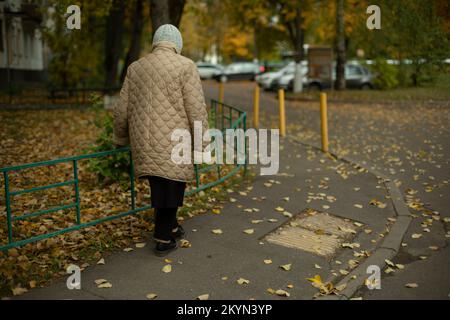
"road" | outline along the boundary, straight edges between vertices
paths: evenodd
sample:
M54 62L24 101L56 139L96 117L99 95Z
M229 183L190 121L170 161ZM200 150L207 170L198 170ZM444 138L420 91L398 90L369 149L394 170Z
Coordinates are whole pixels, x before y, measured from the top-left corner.
M450 211L450 102L438 104L423 102L414 102L378 103L374 102L346 103L329 103L329 122L330 150L338 155L351 158L361 163L367 164L391 178L403 192L406 201L414 218L404 238L401 253L395 258L394 263L405 265L403 270L395 268L393 272L383 272L381 290L363 290L357 294L365 299L450 299ZM305 142L316 145L320 144L319 102L286 101L287 133ZM251 126L254 82L235 82L225 84L225 102L243 109L249 112L248 122ZM261 92L260 121L268 127L276 128L278 124L278 108L276 94L268 92ZM206 81L204 85L205 96L209 99L218 97L218 83ZM404 285L412 283L417 284L417 288L409 288Z

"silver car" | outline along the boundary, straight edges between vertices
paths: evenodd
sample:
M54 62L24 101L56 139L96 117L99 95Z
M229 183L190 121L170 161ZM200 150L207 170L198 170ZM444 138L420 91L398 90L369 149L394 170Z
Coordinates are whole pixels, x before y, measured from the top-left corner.
M204 62L199 62L198 61L197 66L199 73L201 79L211 79L216 75L221 74L223 71L223 67L217 64L215 64Z
M271 72L267 72L263 74L256 76L255 79L259 86L265 90L275 90L277 85L277 84L276 80L286 74L293 72L295 68L295 62L291 62L279 70L277 71Z
M368 69L360 65L356 64L347 64L345 68L346 88L351 89L360 89L365 90L374 88L373 80L374 76ZM303 80L304 86L309 90L321 90L331 88L332 84L330 80L311 78L305 77ZM288 90L293 90L294 73L285 76L279 79L278 87ZM333 68L332 80L334 81L336 79L335 72L335 68Z

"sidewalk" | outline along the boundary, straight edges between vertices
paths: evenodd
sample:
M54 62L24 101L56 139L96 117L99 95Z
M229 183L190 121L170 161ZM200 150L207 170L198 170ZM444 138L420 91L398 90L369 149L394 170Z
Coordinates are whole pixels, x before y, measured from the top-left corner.
M118 252L105 258L105 264L88 267L81 275L81 290L67 290L65 278L48 287L33 289L18 299L145 299L148 293L157 294L157 299L194 299L200 295L209 294L209 299L311 299L318 291L307 279L319 274L324 281L336 276L341 277L362 258L353 256L355 251L362 255L375 249L386 229L386 225L395 214L382 183L372 174L353 168L348 164L333 160L316 150L284 139L280 156L280 170L277 176L257 176L249 190L237 190L230 195L237 201L227 203L219 214L207 213L185 221L183 225L192 246L188 248L180 248L163 259L155 256L151 250L153 243L149 243L143 248L128 252ZM283 211L295 215L308 208L323 211L335 216L350 219L359 226L357 236L350 241L353 248L339 248L332 257L326 257L313 253L268 242L263 237L291 219ZM275 290L282 289L290 293L290 297L280 297L268 292L269 287ZM111 288L98 288L94 281L98 279L105 279L112 284ZM168 273L162 272L162 267L171 263L172 271ZM374 198L387 206L386 207L369 204ZM241 278L249 280L248 284L240 284L236 281ZM290 270L284 270L279 266L291 264ZM212 229L221 229L222 234L213 234ZM244 233L248 229L255 229L252 234ZM263 260L271 260L272 264L266 264ZM251 220L263 220L255 224ZM322 230L316 230L316 234L320 235ZM317 243L319 251L322 244ZM165 258L172 261L167 263Z

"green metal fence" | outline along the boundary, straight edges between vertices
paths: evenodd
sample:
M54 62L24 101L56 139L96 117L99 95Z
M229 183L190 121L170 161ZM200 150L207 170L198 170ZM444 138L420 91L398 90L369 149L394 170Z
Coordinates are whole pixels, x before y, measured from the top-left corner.
M150 209L150 205L141 206L136 208L135 180L133 163L131 159L131 152L130 148L126 147L109 151L88 154L20 165L0 168L0 172L3 176L4 184L4 191L6 211L7 237L7 244L0 246L0 251L2 251L52 237L69 232L138 213ZM79 161L93 158L110 156L119 153L129 153L131 166L129 170L131 199L130 210L113 215L107 216L83 223L81 221L81 202L79 189L78 166ZM37 191L52 189L66 186L73 186L73 202L70 204L62 205L35 212L23 213L20 215L13 215L12 210L14 196ZM26 169L40 167L51 166L64 163L70 163L72 167L72 179L62 182L26 189L14 191L9 180L11 172L18 172ZM75 209L74 225L63 229L23 239L16 239L13 231L13 227L15 222L29 219L63 210L74 209ZM218 185L234 175L243 168L245 173L247 165L247 155L245 151L245 163L241 164L237 163L232 170L222 176L222 165L218 164L204 165L195 165L195 187L186 193L186 197L205 189ZM227 129L241 129L246 130L246 113L239 109L217 101L211 100L210 117L210 127L214 127L223 131ZM216 169L218 179L201 184L200 174ZM5 238L0 240L4 242ZM246 144L244 149L247 150Z

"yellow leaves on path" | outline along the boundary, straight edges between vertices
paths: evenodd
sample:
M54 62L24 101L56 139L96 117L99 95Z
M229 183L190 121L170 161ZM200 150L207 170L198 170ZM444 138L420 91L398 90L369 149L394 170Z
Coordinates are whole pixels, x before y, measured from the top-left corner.
M146 243L136 243L135 246L137 248L144 248L146 245Z
M18 287L17 287L12 289L12 292L14 296L18 296L23 294L27 292L28 291L26 288Z
M281 265L280 268L285 271L290 271L292 266L292 264L284 264L286 265Z
M264 262L266 264L272 264L272 260L268 259L265 259Z
M190 248L192 246L190 242L189 241L185 239L181 239L180 242L181 249L182 248Z
M277 295L283 297L290 297L290 293L286 291L281 289L275 290L271 288L268 288L267 291L268 292L271 294Z
M341 246L343 248L351 248L349 249L359 248L360 246L360 244L358 243L342 243Z
M264 220L254 219L256 220L252 220L251 223L254 224L258 224L264 222Z
M162 272L166 273L170 273L172 270L172 266L169 264L165 265L162 269Z
M321 275L316 275L312 278L307 278L307 280L311 282L312 285L316 287L322 285L323 285L322 280L320 276Z
M196 299L197 300L208 300L209 298L209 294L201 294L203 295L199 295Z
M222 234L223 233L221 229L214 229L210 231L212 232L212 233L216 235Z
M150 300L153 300L157 298L157 294L153 293L150 293L146 295L146 298Z
M418 284L416 283L409 283L405 284L405 287L410 288L417 288L418 286Z
M378 206L376 207L383 209L387 207L386 203L384 203L376 199L371 199L373 200L370 200L369 204L374 206Z
M98 279L94 281L97 286L97 288L111 288L112 286L112 284L105 279Z
M239 278L237 281L238 284L241 285L246 285L250 283L250 281L246 279L242 278Z
M254 233L254 229L245 229L247 230L243 230L243 232L250 235Z
M316 275L312 278L307 278L307 280L311 282L311 285L318 289L319 289L321 295L337 294L346 288L347 284L342 284L336 287L335 288L331 282L325 283L324 284L320 276L321 275Z

